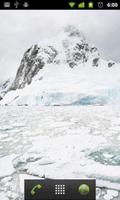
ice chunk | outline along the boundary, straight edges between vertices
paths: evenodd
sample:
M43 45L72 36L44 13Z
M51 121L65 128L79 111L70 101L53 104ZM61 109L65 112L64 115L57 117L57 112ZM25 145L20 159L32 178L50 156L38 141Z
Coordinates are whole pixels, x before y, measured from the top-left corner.
M0 199L3 200L10 200L6 197L5 193L1 192L3 193L0 193Z
M15 170L13 166L12 161L14 159L15 155L11 155L9 156L5 156L7 157L0 158L0 177L3 177L11 175L15 172ZM2 199L1 197L0 199Z

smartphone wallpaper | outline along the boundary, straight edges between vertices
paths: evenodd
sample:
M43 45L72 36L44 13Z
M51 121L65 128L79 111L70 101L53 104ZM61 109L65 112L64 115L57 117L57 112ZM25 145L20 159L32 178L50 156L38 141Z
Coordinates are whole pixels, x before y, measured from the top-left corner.
M97 200L120 200L120 21L120 11L65 11L39 11L0 11L0 200L24 200L24 179L49 178L53 179L58 178L62 179L79 178L96 178L97 187L96 190Z

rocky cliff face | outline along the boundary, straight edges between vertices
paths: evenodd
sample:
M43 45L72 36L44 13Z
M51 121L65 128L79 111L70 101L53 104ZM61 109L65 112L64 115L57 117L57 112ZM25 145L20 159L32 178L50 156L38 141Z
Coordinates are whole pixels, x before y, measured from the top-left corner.
M97 48L93 46L89 45L85 38L80 31L76 28L72 26L67 26L61 35L61 38L59 35L59 39L55 42L51 44L48 44L44 46L34 45L25 52L20 65L17 72L15 79L10 89L13 90L24 88L26 85L31 83L33 78L46 64L55 63L59 64L60 63L64 63L68 65L68 67L74 68L74 67L79 65L79 64L83 63L83 64L89 60L91 60L92 64L92 66L98 66L100 57Z
M36 45L34 45L25 52L19 68L18 69L16 76L16 77L13 84L12 83L11 89L15 90L16 89L24 88L26 84L30 84L32 80L32 79L39 71L39 70L43 68L46 63L52 63L57 54L57 51L51 46L49 46L46 48L39 47L36 43Z
M12 79L8 79L4 81L1 81L0 84L0 100L2 100L3 96L6 94L10 87L13 80Z
M69 65L71 67L75 67L75 66L88 61L90 59L92 59L93 61L93 66L97 66L98 65L99 57L100 57L98 52L97 48L92 45L89 45L82 33L77 29L76 28L71 26L67 26L65 29L65 32L67 36L67 38L63 40L63 45L66 57L66 61ZM97 59L97 62L95 62L94 59Z

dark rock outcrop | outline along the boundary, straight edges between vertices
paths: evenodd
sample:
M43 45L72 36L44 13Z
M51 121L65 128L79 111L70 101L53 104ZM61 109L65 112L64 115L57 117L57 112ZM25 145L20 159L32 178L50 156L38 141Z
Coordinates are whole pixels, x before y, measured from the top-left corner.
M3 99L0 95L0 101Z
M99 58L95 58L94 60L93 58L93 66L98 67L99 63Z
M108 65L109 68L113 66L114 64L115 66L115 62L114 61L110 61L109 60Z
M3 98L3 97L7 92L8 91L10 86L11 86L13 80L12 79L8 79L4 81L1 81L0 84L0 97Z

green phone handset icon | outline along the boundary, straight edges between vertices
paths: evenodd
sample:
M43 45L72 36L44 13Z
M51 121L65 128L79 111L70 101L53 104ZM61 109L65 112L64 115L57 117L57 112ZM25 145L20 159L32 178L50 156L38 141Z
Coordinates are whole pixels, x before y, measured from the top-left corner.
M42 185L40 184L35 185L32 189L31 192L32 197L33 196L37 194L35 193L42 188Z

